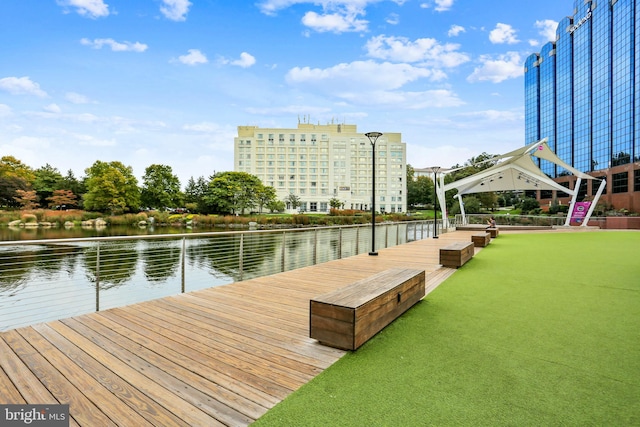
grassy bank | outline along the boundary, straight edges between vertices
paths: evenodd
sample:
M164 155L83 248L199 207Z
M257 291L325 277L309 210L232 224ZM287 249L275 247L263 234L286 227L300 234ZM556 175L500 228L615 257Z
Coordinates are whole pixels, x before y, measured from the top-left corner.
M259 419L255 426L369 426L431 425L438 426L479 426L602 425L619 426L640 425L640 279L640 266L637 255L640 239L639 232L590 232L517 235L501 235L425 299L356 352L350 353Z

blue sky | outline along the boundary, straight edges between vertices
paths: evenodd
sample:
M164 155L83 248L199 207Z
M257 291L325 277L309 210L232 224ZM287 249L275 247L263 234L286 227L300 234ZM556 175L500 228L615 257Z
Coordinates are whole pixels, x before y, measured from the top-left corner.
M233 140L238 125L269 127L296 127L299 120L323 124L334 122L357 124L359 131L401 132L407 145L408 163L415 167L459 165L482 152L499 155L524 144L524 95L523 62L554 36L557 22L573 10L572 0L333 0L1 0L0 9L0 155L12 155L35 169L48 163L64 173L71 168L79 178L95 160L120 161L132 168L139 179L150 164L168 164L184 185L190 176L207 178L216 171L233 170Z

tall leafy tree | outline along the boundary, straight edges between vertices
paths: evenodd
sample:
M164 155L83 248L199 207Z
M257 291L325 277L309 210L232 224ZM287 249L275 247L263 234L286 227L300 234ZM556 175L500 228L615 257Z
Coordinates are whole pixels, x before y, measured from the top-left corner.
M72 170L70 168L65 176L59 181L56 189L63 190L68 190L72 191L75 195L79 196L85 193L86 189L85 180L76 178Z
M133 174L132 168L117 161L109 162L97 161L90 167L85 170L87 177L86 183L87 187L87 192L84 196L84 208L88 210L116 213L138 210L140 203L140 191L137 184L137 180Z
M258 208L258 212L262 214L263 207L268 206L271 201L277 200L277 196L275 188L270 186L266 186L262 185L258 190L256 196Z
M58 169L48 164L39 168L34 171L35 179L34 178L33 188L37 193L39 200L43 201L48 199L59 186L63 178L62 174L58 170Z
M184 192L186 205L192 212L203 213L208 213L212 212L207 205L205 199L208 189L208 182L204 177L200 176L196 181L192 176L188 181Z
M262 186L261 181L255 176L245 172L222 172L213 176L209 184L207 193L205 197L206 203L220 213L243 213L257 205L257 195Z
M18 190L26 191L31 190L31 186L35 178L35 176L32 169L13 156L4 156L0 158L0 206L15 207L21 206L16 200Z
M171 167L166 165L154 164L145 169L145 173L143 177L143 184L141 192L141 200L143 205L151 208L178 207L182 202L182 196L180 182L178 177L174 175Z
M15 199L18 190L26 191L30 188L28 183L22 178L16 176L0 175L0 206L15 208L20 206L18 202Z
M300 197L292 193L290 193L290 194L286 196L284 200L287 205L287 208L296 209L301 206L302 203Z
M30 187L36 177L32 169L13 156L4 156L0 158L0 176L13 177L17 177L23 179Z

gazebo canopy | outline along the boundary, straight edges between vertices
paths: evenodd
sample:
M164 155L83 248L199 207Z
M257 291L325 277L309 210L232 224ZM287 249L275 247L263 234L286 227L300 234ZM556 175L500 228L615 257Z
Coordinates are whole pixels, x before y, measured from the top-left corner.
M458 195L474 193L516 190L558 190L573 196L575 191L558 184L542 172L534 162L532 156L547 160L564 168L573 174L583 179L596 179L591 176L583 173L563 162L548 146L546 138L500 156L495 157L487 161L499 161L496 165L460 180L444 185L444 192L453 189L458 189Z
M546 138L500 156L494 157L484 162L497 161L495 165L490 167L475 174L445 185L443 176L458 169L442 170L436 183L436 190L444 219L446 216L445 192L454 189L459 190L456 196L459 201L464 222L466 223L466 218L462 201L462 196L466 194L489 192L524 190L554 190L563 192L571 196L570 214L567 218L565 225L569 225L571 219L574 215L573 211L582 179L597 179L572 167L560 159L549 147ZM560 166L577 177L577 181L574 189L570 189L557 183L543 173L531 157L537 157L548 161ZM592 203L584 202L589 208L582 225L586 225L606 184L603 179ZM581 212L586 208L580 206Z

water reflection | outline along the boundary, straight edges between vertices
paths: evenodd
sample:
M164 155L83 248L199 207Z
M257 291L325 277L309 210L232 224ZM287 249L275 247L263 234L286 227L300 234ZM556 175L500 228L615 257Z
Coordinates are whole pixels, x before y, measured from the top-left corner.
M172 240L165 240L157 241L146 242L145 248L141 250L141 256L143 263L143 269L145 278L150 282L155 283L164 283L168 279L176 276L179 270L182 250L178 241Z
M105 290L123 285L135 274L139 253L136 247L139 242L101 242L100 244L86 250L84 256L84 264L86 276L90 283L95 283L99 281L100 290Z
M83 240L64 244L0 246L0 331L39 322L47 321L205 288L272 274L362 253L371 246L369 233L357 228L334 228L299 231L290 230L265 233L228 233L179 236L172 238L109 241ZM381 226L377 244L380 248L404 243L409 236L423 235L420 230L416 233L404 225Z

